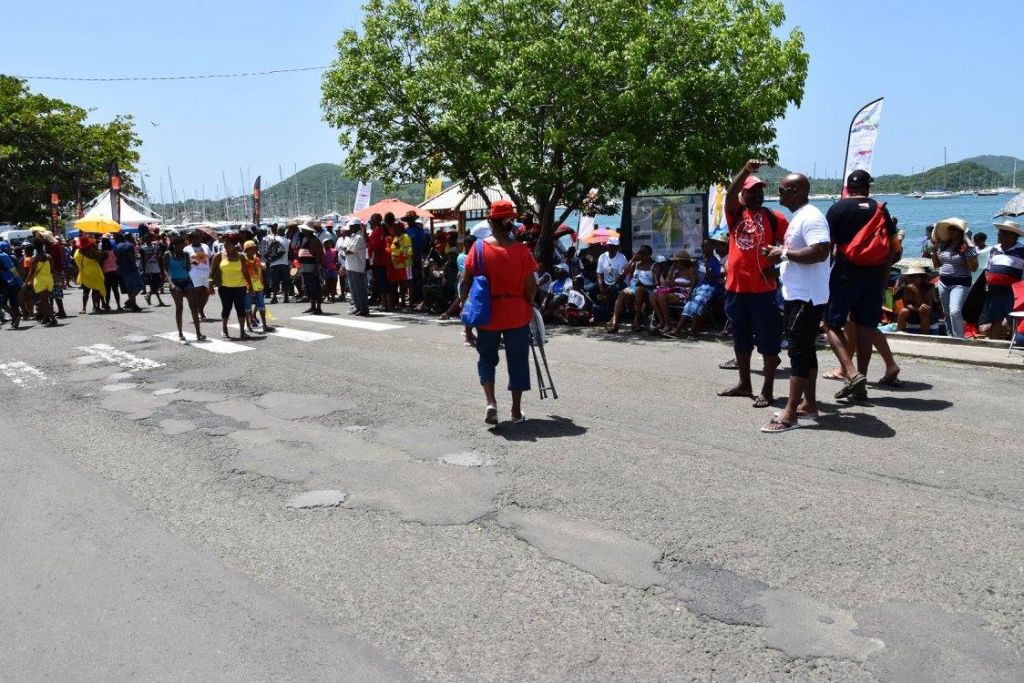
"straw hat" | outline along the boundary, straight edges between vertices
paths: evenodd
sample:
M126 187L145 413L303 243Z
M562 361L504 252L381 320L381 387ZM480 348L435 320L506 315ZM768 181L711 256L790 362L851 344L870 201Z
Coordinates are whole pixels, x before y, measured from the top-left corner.
M921 275L929 276L929 271L925 267L919 263L916 263L907 268L907 270L902 273L906 276Z
M683 249L674 254L672 260L682 262L692 262L692 257L686 249Z
M993 224L999 230L1013 233L1021 237L1024 237L1024 228L1017 221L1006 220L1008 221Z
M933 231L933 241L941 243L949 241L952 235L952 230L958 230L966 236L968 229L968 224L964 219L955 217L942 220L937 222Z

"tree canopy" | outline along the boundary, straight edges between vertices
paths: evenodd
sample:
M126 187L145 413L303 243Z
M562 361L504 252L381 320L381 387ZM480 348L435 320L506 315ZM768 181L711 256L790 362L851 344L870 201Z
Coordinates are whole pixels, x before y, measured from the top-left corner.
M776 159L774 122L802 97L808 61L799 29L782 39L775 34L785 19L781 4L764 0L500 0L368 0L361 32L345 31L338 43L339 56L322 81L324 119L339 130L348 173L398 182L416 181L439 172L463 180L479 192L492 182L501 184L521 210L535 206L546 236L579 205L593 186L605 196L619 194L624 186L684 188L722 178L752 155Z
M107 187L107 167L111 160L117 160L122 173L133 171L139 158L137 148L140 143L131 115L116 117L108 123L86 123L88 112L79 106L31 92L24 81L0 74L0 220L17 222L28 221L46 221L49 214L49 187L55 182L62 199L73 200L77 178L85 200ZM127 176L122 185L129 192L135 189Z

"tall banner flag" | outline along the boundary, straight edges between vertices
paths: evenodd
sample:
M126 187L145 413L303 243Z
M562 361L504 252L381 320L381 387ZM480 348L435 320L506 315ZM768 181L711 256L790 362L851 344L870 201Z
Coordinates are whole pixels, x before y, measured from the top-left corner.
M84 215L84 210L81 192L81 179L79 175L76 175L75 180L75 191L76 197L75 202L76 214L76 218L82 218Z
M727 192L725 186L721 184L715 184L710 187L708 203L708 219L707 223L709 236L724 230L728 233L728 227L727 218L725 212L725 200Z
M111 204L111 218L116 223L120 223L120 206L121 184L121 178L116 160L111 162L108 169L109 189L109 193Z
M254 184L253 191L253 223L258 227L260 225L261 205L261 176L258 176Z
M425 185L425 192L424 201L428 200L433 197L441 193L443 186L442 176L439 175L435 177L427 179Z
M50 206L51 210L50 225L52 232L56 233L59 221L59 199L58 188L56 182L50 184Z
M354 213L366 208L370 205L371 193L372 184L359 181L357 187L353 212Z
M879 98L864 106L854 117L850 125L844 170L842 181L843 185L842 196L847 197L846 179L854 170L863 170L870 173L872 166L874 150L877 139L884 98Z

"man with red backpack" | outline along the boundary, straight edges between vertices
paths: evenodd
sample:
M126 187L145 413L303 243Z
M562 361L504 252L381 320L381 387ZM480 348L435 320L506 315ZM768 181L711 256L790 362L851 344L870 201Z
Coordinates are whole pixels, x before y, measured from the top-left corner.
M725 311L732 325L733 343L739 382L734 388L719 392L719 396L751 397L755 408L769 407L774 399L773 391L775 372L778 365L782 338L781 312L777 299L777 269L767 256L771 248L783 242L788 224L784 215L763 207L765 182L753 175L764 163L751 159L733 180L726 195L725 206L729 235L728 267L726 273ZM755 397L752 389L750 367L754 346L763 357L764 375L761 393Z
M833 204L826 215L835 252L830 281L829 305L825 318L827 339L842 368L847 382L835 395L837 399L847 398L866 399L866 376L872 352L872 341L881 318L885 291L896 245L896 226L885 205L869 197L872 178L865 170L855 170L846 178L847 196ZM844 327L848 318L857 326L856 363L848 350Z

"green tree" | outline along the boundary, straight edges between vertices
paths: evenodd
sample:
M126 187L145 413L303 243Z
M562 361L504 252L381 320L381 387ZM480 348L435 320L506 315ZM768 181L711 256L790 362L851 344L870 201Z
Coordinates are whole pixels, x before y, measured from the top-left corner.
M49 186L55 181L62 199L74 199L76 178L80 180L83 199L89 199L107 186L107 166L112 159L117 161L123 173L134 171L139 155L137 148L141 143L131 116L118 116L108 123L86 123L88 111L72 104L31 92L24 81L0 74L0 220L17 222L28 221L47 222L49 214ZM127 176L122 186L130 193L136 189Z
M380 177L393 182L411 182L439 172L462 180L479 193L490 183L500 183L521 210L536 206L542 226L541 257L548 255L552 230L582 203L593 186L604 196L646 187L682 188L723 177L752 155L776 159L774 122L802 98L808 60L798 29L784 39L774 35L785 19L781 5L767 0L506 0L368 0L361 33L346 31L338 42L339 57L322 81L324 119L339 130L348 172L357 177Z

